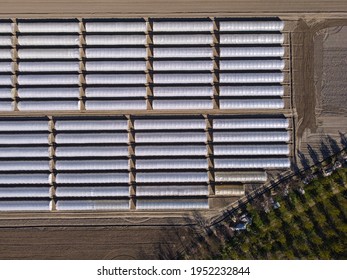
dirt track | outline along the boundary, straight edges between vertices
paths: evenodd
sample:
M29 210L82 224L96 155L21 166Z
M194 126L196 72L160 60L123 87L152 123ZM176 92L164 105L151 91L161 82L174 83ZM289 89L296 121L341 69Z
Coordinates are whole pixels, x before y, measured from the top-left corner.
M0 0L0 13L4 16L16 16L33 17L33 15L47 17L47 15L58 16L78 16L83 15L86 17L113 15L122 16L163 16L167 15L176 16L180 16L189 14L189 16L200 15L213 16L231 14L255 14L259 16L272 14L277 16L281 14L293 14L298 17L298 13L340 13L347 12L347 2L343 0L325 1L327 0L269 0L265 1L253 0L217 0L213 1L201 0L179 0L175 1L169 0L102 0L98 1L92 0L77 0L73 1L65 0Z

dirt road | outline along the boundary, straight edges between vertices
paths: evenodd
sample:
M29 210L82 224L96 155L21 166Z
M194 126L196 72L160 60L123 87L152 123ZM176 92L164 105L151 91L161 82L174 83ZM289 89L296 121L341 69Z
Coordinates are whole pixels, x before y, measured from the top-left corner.
M343 0L335 0L331 1L321 0L269 0L265 1L253 0L192 0L188 1L184 0L179 0L175 1L169 0L101 0L99 1L91 0L0 0L0 12L3 17L18 17L21 15L24 17L43 16L41 17L54 16L58 16L75 17L80 15L89 16L111 16L113 15L131 17L132 16L164 16L169 14L172 16L180 16L189 14L189 16L200 15L211 16L233 14L257 14L257 16L267 15L292 14L298 15L298 13L340 13L347 12L347 1Z

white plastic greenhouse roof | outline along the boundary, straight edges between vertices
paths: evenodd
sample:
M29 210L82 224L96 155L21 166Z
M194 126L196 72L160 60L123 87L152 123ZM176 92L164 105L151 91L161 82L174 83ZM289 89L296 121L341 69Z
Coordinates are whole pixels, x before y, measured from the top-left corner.
M213 127L216 129L277 129L281 128L284 129L289 127L289 122L287 119L283 118L275 118L271 119L267 118L255 118L253 119L214 119L213 122Z
M209 194L207 185L181 185L159 186L149 186L145 185L141 186L142 185L138 186L137 185L136 193L138 196L143 197L148 197L175 196L206 196Z
M56 196L65 198L66 197L128 197L129 195L129 187L127 186L115 186L117 187L111 186L106 187L104 186L95 186L97 187L90 186L76 187L70 186L66 187L62 186L59 186L56 190Z
M277 18L221 18L217 17L195 18L75 18L60 19L4 19L0 24L0 211L101 211L156 210L163 211L216 209L220 199L227 202L229 197L245 195L245 184L257 184L267 182L267 170L284 170L290 167L293 144L290 93L290 38L285 30L285 23Z
M44 187L0 187L0 198L49 198L51 195L51 187ZM1 206L1 201L0 204Z
M206 159L169 159L153 160L145 159L147 160L138 159L136 162L136 168L141 170L142 169L150 170L163 169L208 169L208 163Z
M218 182L240 182L244 183L251 182L264 182L268 179L267 178L266 172L252 171L254 172L241 172L237 171L239 172L216 172L215 175L215 180Z
M128 170L129 166L129 164L128 160L121 159L118 159L114 160L87 160L89 161L83 160L60 160L56 162L55 167L57 170L62 171L72 170L76 171L81 170L116 170Z
M127 200L59 200L56 204L56 209L62 211L105 211L124 210L128 210L129 208L129 201Z
M143 199L138 199L137 202L137 209L144 210L170 210L180 209L184 210L197 209L208 209L209 207L208 200L206 199L192 200L163 200Z
M28 200L8 201L0 200L0 211L47 211L51 210L51 201L49 200Z
M252 168L256 169L263 168L270 169L289 168L290 166L290 160L287 158L260 158L234 159L223 159L215 158L214 161L215 168L220 169L252 169Z

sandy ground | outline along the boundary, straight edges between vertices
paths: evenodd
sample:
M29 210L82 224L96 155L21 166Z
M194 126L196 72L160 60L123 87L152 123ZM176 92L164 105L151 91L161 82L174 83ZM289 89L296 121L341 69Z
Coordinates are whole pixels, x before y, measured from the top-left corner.
M265 1L253 0L216 0L212 1L208 0L178 0L174 1L170 0L101 0L99 1L91 0L0 0L0 13L4 16L9 16L36 17L59 16L73 17L82 15L91 17L98 16L114 15L121 16L163 16L167 15L174 16L181 16L189 14L189 16L200 15L211 16L242 13L240 14L258 14L258 16L266 15L295 14L296 16L300 13L340 13L347 12L347 2L344 0L334 0L330 1L322 0L269 0Z
M173 226L167 227L142 227L138 226L130 227L85 227L36 227L9 229L0 229L0 259L172 259L185 250L199 234L194 228L188 227L177 227Z
M110 212L108 213L86 213L77 219L72 213L66 214L58 213L54 215L48 213L40 215L27 214L29 219L20 218L14 213L9 213L7 218L3 212L0 221L0 259L174 259L191 250L192 244L201 237L204 230L202 226L204 218L200 213L164 213L155 212L152 216L148 213L134 213L130 219L129 214Z
M346 106L347 94L347 63L346 59L347 49L347 20L321 20L317 19L312 21L299 20L297 26L292 34L293 78L293 88L296 114L297 112L296 133L297 155L299 165L304 166L310 165L323 159L328 156L337 152L342 148L346 147L347 127L347 110Z

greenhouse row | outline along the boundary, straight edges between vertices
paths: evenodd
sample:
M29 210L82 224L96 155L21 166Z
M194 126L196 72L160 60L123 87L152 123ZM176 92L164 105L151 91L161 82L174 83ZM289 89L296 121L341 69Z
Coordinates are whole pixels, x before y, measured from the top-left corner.
M243 21L232 19L218 19L214 22L210 19L163 20L151 19L147 22L142 19L127 20L117 19L104 21L100 20L85 19L80 22L75 20L57 21L36 21L18 20L17 27L12 23L1 23L0 45L4 47L0 51L0 67L0 111L15 111L32 112L53 111L174 110L284 110L287 105L282 98L285 94L283 86L286 82L286 71L289 66L286 59L284 22L276 20L267 20ZM248 100L242 99L249 96L255 98Z
M142 18L135 21L124 20L106 21L94 21L91 19L83 19L86 32L104 32L108 33L113 32L125 33L130 32L147 32L147 24ZM212 20L210 19L187 21L183 20L175 21L168 19L164 21L154 19L149 19L152 23L154 32L195 32L193 31L204 32L213 31L214 29ZM36 22L24 21L19 19L17 24L19 33L80 33L80 26L78 21L52 22ZM272 20L261 21L257 20L247 21L240 21L236 19L217 19L216 20L219 24L219 31L282 31L284 27L284 23L282 21ZM2 22L0 25L0 33L10 33L14 32L14 24L9 22Z
M0 27L0 112L14 114L12 118L2 117L0 121L0 211L76 211L187 210L209 209L215 198L239 197L245 194L245 185L263 185L268 179L267 171L290 169L292 140L290 119L283 115L290 106L288 80L290 69L288 43L284 22L274 19L241 20L235 19L140 19L27 20L18 19L15 23L2 21ZM27 116L33 113L48 116L33 118ZM15 117L25 112L25 117Z

